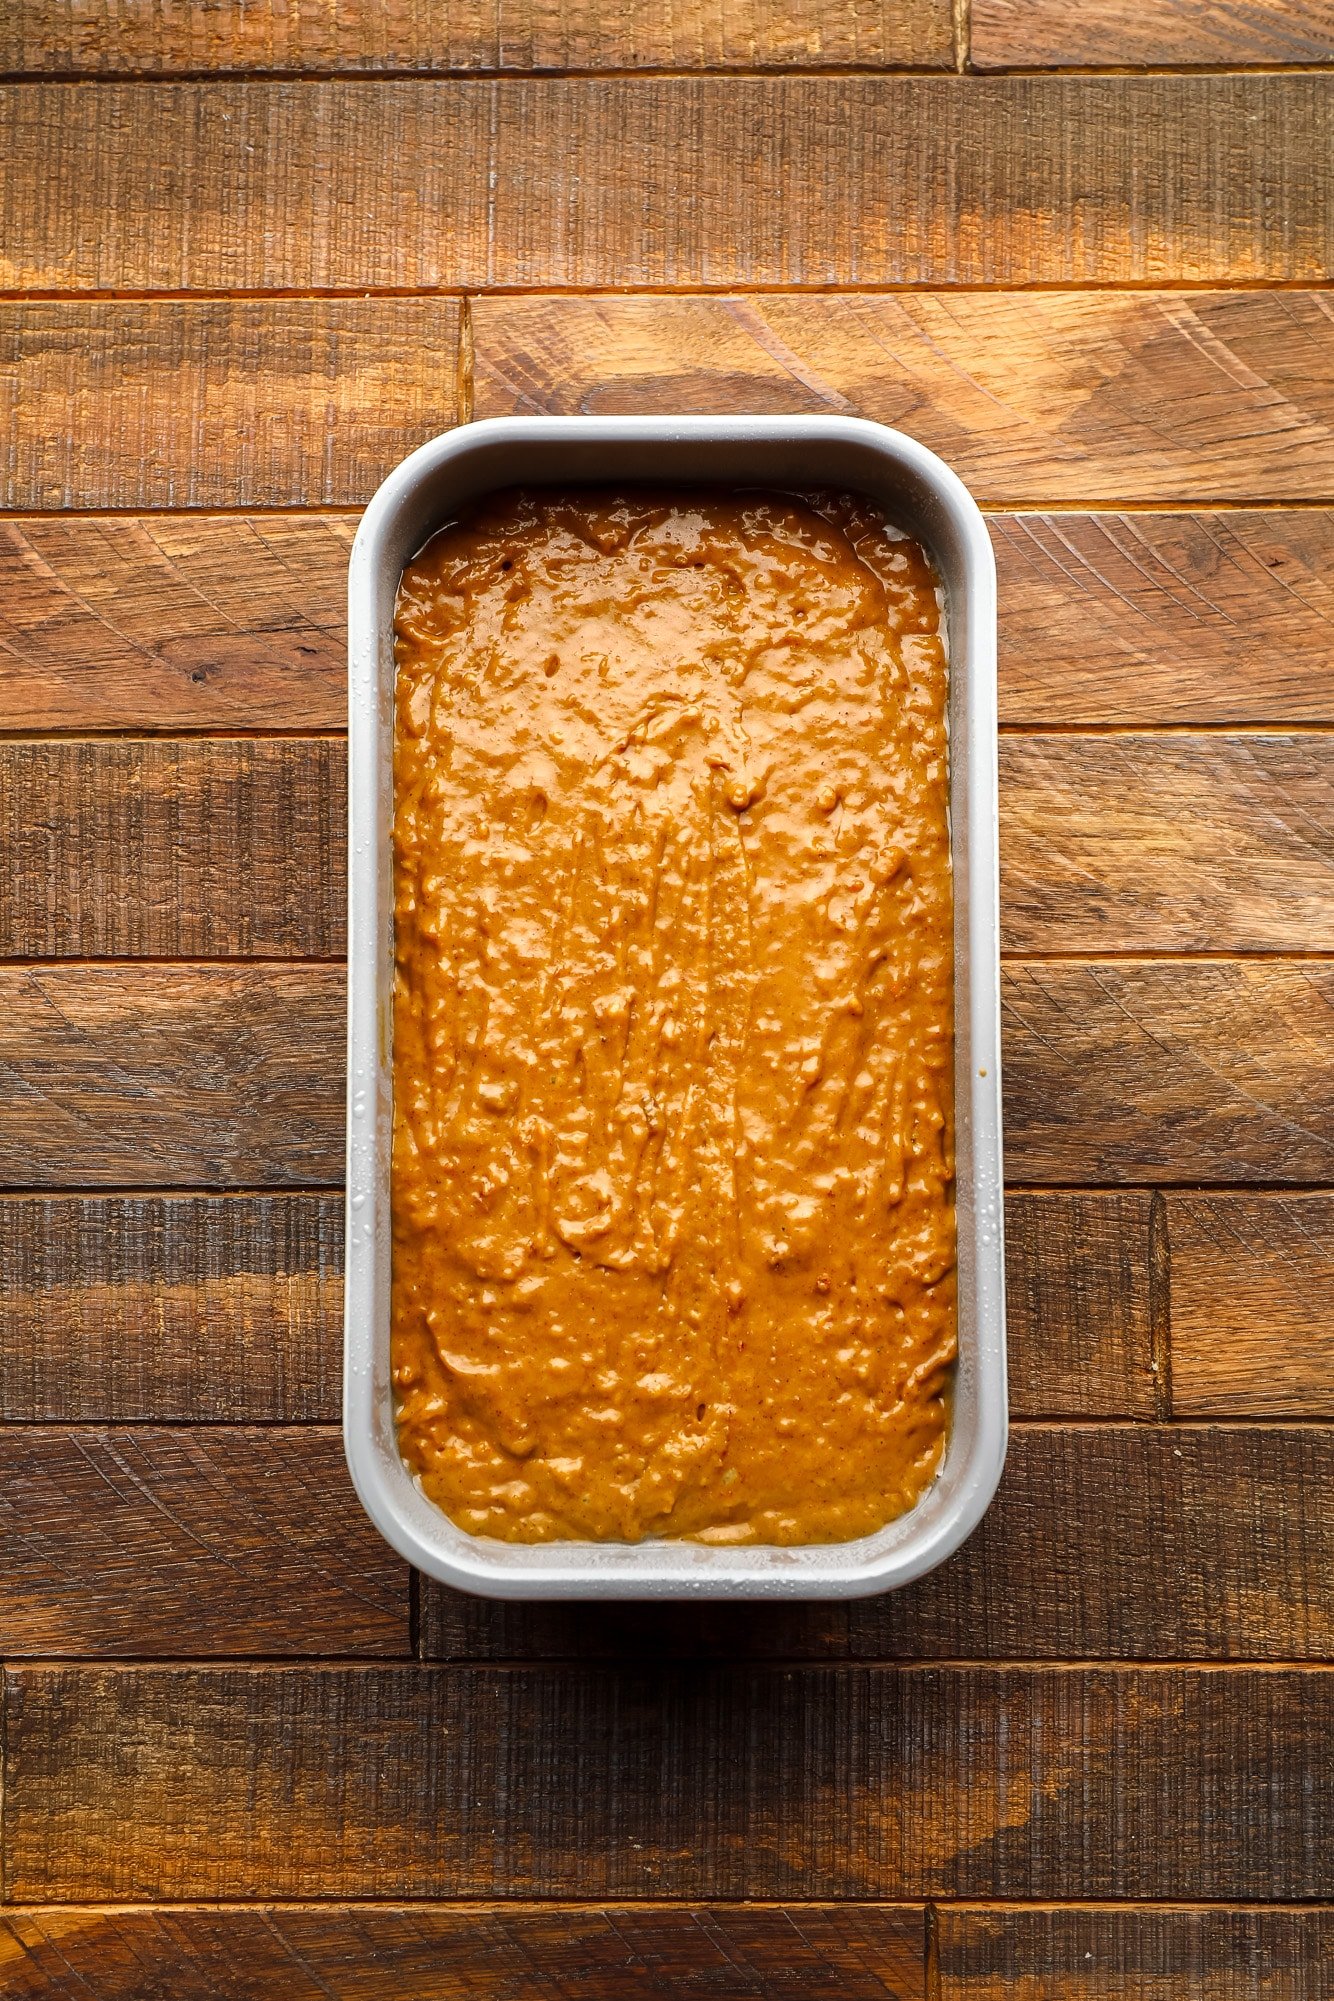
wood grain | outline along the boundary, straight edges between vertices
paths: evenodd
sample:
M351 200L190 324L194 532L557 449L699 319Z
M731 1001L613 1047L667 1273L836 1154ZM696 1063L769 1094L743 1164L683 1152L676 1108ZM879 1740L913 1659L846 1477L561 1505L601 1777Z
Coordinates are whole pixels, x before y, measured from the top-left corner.
M1154 1303L1151 1273L1151 1196L1143 1192L1049 1193L1011 1191L1005 1201L1006 1306L1010 1409L1023 1418L1154 1416L1161 1402L1154 1342Z
M346 948L346 751L341 741L215 739L181 743L108 742L0 744L0 845L7 863L0 885L0 958L332 957Z
M408 1568L390 1552L353 1493L337 1430L310 1427L90 1428L19 1426L0 1431L0 1620L7 1657L67 1655L154 1656L266 1655L403 1656L409 1649Z
M1334 968L1327 963L1176 961L1104 962L1100 964L1011 963L1002 970L1007 1173L1017 1182L1060 1184L1285 1181L1329 1184L1334 1176Z
M1010 1909L945 1906L936 1915L940 2001L1321 2001L1334 1948L1334 1918L1327 1909Z
M890 1594L840 1605L509 1605L469 1597L423 1580L420 1637L425 1656L447 1659L627 1658L649 1663L673 1657L903 1659L1329 1660L1334 1652L1334 1435L1324 1428L1100 1425L1059 1428L1020 1426L1013 1432L999 1496L964 1549L925 1579Z
M219 1188L335 1184L343 1173L343 1018L342 971L331 966L180 967L116 965L0 969L0 1188ZM1324 962L1009 962L1003 971L1007 1168L1016 1183L1079 1186L1290 1181L1326 1185L1334 1181L1330 1046L1334 971Z
M343 1223L340 1197L274 1195L246 1197L11 1197L0 1200L0 1418L9 1422L336 1420L340 1414Z
M144 1195L0 1198L0 1418L12 1421L311 1421L339 1415L343 1251L341 1199L331 1195L183 1197ZM1148 1282L1150 1197L1137 1193L1012 1194L1006 1212L1011 1406L1018 1415L1152 1416L1155 1410Z
M971 0L970 59L976 69L1024 68L1091 68L1144 65L1183 68L1195 65L1312 64L1334 61L1334 9L1329 0L1198 0L1084 0L1076 10L1065 0Z
M608 1908L504 1905L351 1905L130 1909L50 1907L9 1911L0 1920L0 1995L15 2001L241 2001L241 1997L282 1996L284 2001L448 2001L471 1995L494 2001L656 2001L767 2001L783 1993L802 2001L924 2001L923 1912L899 1905L635 1905Z
M992 515L988 523L997 558L1000 596L1000 710L1003 723L1188 724L1334 720L1334 687L1328 666L1334 613L1334 511L1313 508L1184 514Z
M82 966L0 971L0 1187L251 1187L338 1183L342 1179L344 982L341 968Z
M472 81L327 82L17 83L0 89L0 203L7 218L0 281L8 290L298 290L809 286L1324 281L1334 248L1333 178L1323 80L1300 74L1196 77L703 77Z
M1169 1200L1172 1271L1172 1403L1181 1416L1210 1412L1233 1416L1334 1415L1334 1196L1327 1194L1224 1198L1180 1193Z
M158 516L92 519L37 515L0 522L0 699L9 728L32 730L249 728L332 729L345 723L346 564L355 521L347 515ZM1187 514L992 514L989 523L1000 575L1000 698L1002 724L1272 723L1334 720L1328 657L1334 613L1334 510L1305 508Z
M340 741L244 740L0 744L0 842L11 864L0 893L0 958L331 957L345 949L345 751ZM1001 745L1002 944L1010 952L1301 951L1334 950L1334 741L1325 736L1006 736Z
M51 516L0 521L0 697L7 728L34 730L220 728L330 729L346 723L346 571L355 520L347 516L165 516L92 520Z
M456 420L459 307L449 299L376 300L30 301L0 305L0 506L13 510L342 505L363 503L401 456Z
M340 0L336 8L304 0L300 4L257 9L241 0L32 0L0 23L0 69L12 73L70 74L325 71L513 72L583 70L822 67L844 65L954 67L949 0L821 0L731 0L724 10L699 0L677 0L669 9L636 0L611 13L587 0L568 0L558 9L541 4L500 7L496 0Z
M1321 1670L888 1668L441 1669L303 1666L299 1669L36 1666L7 1671L5 1820L8 1894L14 1901L403 1895L772 1898L969 1896L1314 1899L1330 1891L1325 1758L1334 1676Z
M1205 508L1214 500L1328 500L1334 493L1334 374L1320 362L1330 338L1330 301L1321 293L1086 293L1058 293L728 298L481 298L473 305L476 413L740 411L856 414L899 426L947 458L983 502L996 507L1164 501ZM1109 644L1105 637L1090 640L1096 658Z
M1010 952L1334 951L1334 736L1236 735L1005 736L1000 744L1002 944Z

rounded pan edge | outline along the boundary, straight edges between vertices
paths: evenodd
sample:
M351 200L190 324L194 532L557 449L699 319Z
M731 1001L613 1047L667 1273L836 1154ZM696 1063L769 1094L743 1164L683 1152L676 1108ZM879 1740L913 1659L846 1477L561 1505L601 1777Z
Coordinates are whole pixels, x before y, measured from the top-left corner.
M944 1562L975 1529L999 1485L1007 1443L1000 1117L995 564L986 524L970 492L945 461L906 434L855 417L510 417L462 426L419 447L386 476L358 526L349 569L349 1083L344 1438L349 1471L362 1504L392 1548L424 1573L465 1592L501 1598L852 1598L901 1587ZM386 740L392 746L392 616L397 580L430 491L437 524L452 467L462 474L456 496L535 477L504 463L531 448L549 478L556 447L575 448L587 479L590 447L635 446L849 448L880 463L932 517L921 526L961 617L964 656L950 665L966 678L965 733L957 748L969 768L963 838L955 847L969 894L955 946L965 945L967 1005L956 1009L956 1039L966 1042L972 1220L967 1247L974 1304L966 1360L971 1389L966 1424L956 1418L938 1478L906 1516L856 1543L724 1549L697 1543L509 1545L471 1536L451 1523L417 1488L397 1450L387 1369L389 1053L383 987L393 948L385 898L392 792L385 808ZM356 1091L375 1082L375 1115L356 1114ZM956 1069L956 1104L965 1103L964 1078ZM499 476L477 478L490 462Z

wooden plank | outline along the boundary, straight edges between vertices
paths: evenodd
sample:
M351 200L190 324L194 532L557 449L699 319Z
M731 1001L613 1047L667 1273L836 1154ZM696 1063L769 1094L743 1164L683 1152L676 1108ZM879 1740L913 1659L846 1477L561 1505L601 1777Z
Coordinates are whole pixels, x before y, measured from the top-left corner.
M945 457L992 507L1058 504L1329 499L1334 493L1334 376L1318 360L1330 337L1329 301L1323 294L1257 293L1059 293L727 298L483 297L473 307L476 415L551 412L791 411L851 413L900 426Z
M727 287L1247 281L1324 282L1334 250L1334 174L1323 80L1296 74L1198 77L648 77L356 82L17 83L0 90L0 203L7 218L0 281L7 290L325 290L623 286Z
M1010 952L1244 952L1334 950L1334 737L1326 735L1117 735L1106 736L1004 736L1000 743L1002 944Z
M1094 68L1137 65L1171 67L1289 63L1306 65L1334 61L1334 9L1328 0L1212 0L1202 7L1197 0L1087 0L1075 10L1064 0L971 0L970 59L977 70L1012 68Z
M1327 509L1267 510L1185 514L993 515L989 521L1000 584L1000 700L1002 723L1251 723L1334 720L1334 692L1329 671L1329 636L1334 614L1334 513Z
M140 2001L169 1994L171 2001L219 2001L219 1997L283 1995L285 2001L402 2001L405 1995L446 2001L472 1994L499 2001L676 2001L687 1994L703 2001L767 2001L783 1993L825 2001L924 2001L923 1912L898 1905L797 1905L630 1905L616 1907L489 1905L351 1905L128 1909L51 1907L8 1910L0 1920L0 1993L15 2001Z
M0 706L11 729L342 728L346 720L346 569L355 520L338 514L84 519L53 516L0 521Z
M346 562L355 520L340 515L161 515L136 518L32 516L0 522L0 699L9 728L32 730L229 728L332 729L345 723ZM1334 616L1334 510L1307 508L1185 514L991 515L1000 578L1001 716L1003 724L1272 723L1334 720L1328 664L1329 628Z
M340 1197L275 1195L246 1197L11 1197L0 1200L0 1420L64 1422L336 1420L340 1413L343 1229Z
M313 1420L338 1417L343 1261L341 1202L334 1196L177 1197L150 1196L18 1197L0 1200L0 1306L6 1333L0 1348L0 1420L57 1422ZM1012 1410L1021 1415L1153 1416L1155 1406L1149 1294L1149 1196L1131 1193L1012 1195L1007 1202L1007 1280Z
M36 1666L7 1671L4 1811L8 1896L15 1901L402 1895L772 1898L968 1896L1313 1899L1330 1891L1326 1753L1334 1675L1314 1669L670 1668L439 1669L304 1666L299 1669Z
M558 10L535 3L502 8L481 0L339 0L339 6L252 7L243 0L163 0L149 9L136 0L33 0L0 23L0 69L8 73L71 74L327 71L511 72L588 70L921 66L953 68L953 37L949 0L736 0L717 10L698 0L679 0L670 8L633 0L612 15L589 0L567 0Z
M7 864L0 886L0 958L109 957L331 957L345 950L346 751L342 741L217 739L201 742L0 743L0 842Z
M1051 1909L942 1906L935 1919L940 2001L1114 2001L1283 2001L1321 2001L1334 1948L1334 1913L1317 1909Z
M11 863L0 893L0 957L329 957L345 948L345 751L340 741L245 739L176 742L14 743L0 746L0 841ZM1334 742L1326 736L1006 736L1001 743L1002 943L1009 952L1258 951L1334 950Z
M227 1655L404 1656L409 1644L408 1567L392 1555L352 1492L337 1430L310 1427L64 1428L19 1425L0 1432L0 1623L7 1657L77 1655L164 1657Z
M331 966L263 967L61 966L0 971L0 1187L241 1187L328 1184L342 1180L344 993L343 969Z
M456 420L459 305L449 299L383 300L27 301L0 306L0 506L10 509L304 506L362 504L401 455Z
M647 1661L679 1657L905 1659L1334 1659L1334 1435L1321 1428L1098 1425L1060 1428L1020 1426L1013 1433L1000 1493L977 1532L953 1559L918 1583L887 1595L835 1606L645 1606L500 1604L467 1597L423 1580L420 1637L424 1655L442 1659L629 1658Z
M1163 1406L1155 1321L1164 1319L1164 1302L1155 1296L1153 1197L1140 1191L1081 1193L1009 1191L1005 1203L1005 1253L1010 1411L1017 1417L1153 1417Z
M1002 970L1006 1168L1013 1180L1040 1184L1287 1181L1329 1184L1334 1176L1334 972L1330 963L1146 961L1010 964Z
M194 966L182 964L0 968L0 1188L249 1187L334 1184L341 1179L343 1146L343 979L335 966ZM1334 1183L1334 1068L1330 1055L1333 970L1325 961L1009 962L1003 970L1007 1168L1015 1182L1063 1186L1153 1186L1160 1181Z
M1334 1416L1334 1196L1323 1194L1230 1198L1174 1192L1167 1201L1172 1265L1172 1405L1179 1415L1282 1416L1301 1414Z

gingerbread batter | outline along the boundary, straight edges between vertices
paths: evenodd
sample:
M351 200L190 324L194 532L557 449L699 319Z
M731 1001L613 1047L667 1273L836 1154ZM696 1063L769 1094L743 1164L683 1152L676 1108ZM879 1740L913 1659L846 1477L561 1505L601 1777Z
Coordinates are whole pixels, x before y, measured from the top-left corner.
M946 1435L955 1335L952 1125L952 907L947 819L946 666L937 585L925 555L860 499L650 491L499 494L438 535L404 573L397 612L396 919L393 1348L401 1449L427 1494L467 1531L514 1541L661 1536L789 1544L861 1537L911 1507L937 1468Z

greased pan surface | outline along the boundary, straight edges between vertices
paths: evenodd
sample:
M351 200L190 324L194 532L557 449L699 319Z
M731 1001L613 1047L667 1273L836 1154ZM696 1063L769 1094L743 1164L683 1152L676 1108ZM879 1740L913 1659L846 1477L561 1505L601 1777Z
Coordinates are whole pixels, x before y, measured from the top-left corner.
M965 488L939 459L900 433L852 419L796 418L509 418L462 427L419 449L393 472L374 497L355 540L350 575L349 1089L344 1433L350 1471L364 1505L391 1545L424 1572L463 1589L501 1597L840 1597L890 1589L926 1572L964 1541L994 1495L1005 1453L1006 1421L998 1004L995 603L994 563L983 520ZM463 502L495 487L631 483L861 490L928 547L945 585L950 662L951 837L955 906L955 1045L959 1352L952 1428L941 1472L912 1510L872 1536L840 1544L732 1547L684 1542L507 1544L468 1535L422 1496L398 1454L390 1376L390 1221L394 604L402 567Z

